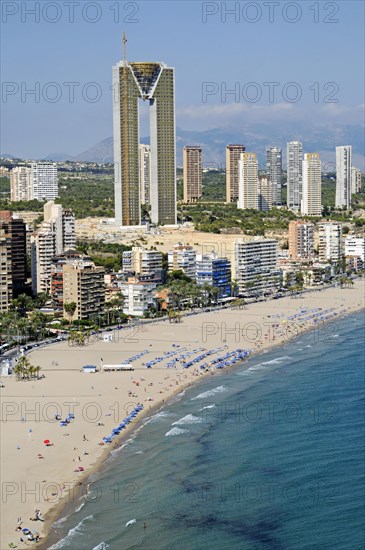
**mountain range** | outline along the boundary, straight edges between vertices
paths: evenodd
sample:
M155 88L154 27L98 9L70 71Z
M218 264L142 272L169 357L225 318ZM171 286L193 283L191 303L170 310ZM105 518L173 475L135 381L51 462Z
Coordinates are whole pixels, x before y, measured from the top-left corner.
M324 171L331 171L331 166L335 161L335 147L339 145L353 145L353 165L365 170L364 142L364 128L360 125L335 125L317 126L313 124L300 124L292 122L278 124L248 124L239 129L218 128L202 131L192 131L176 128L177 165L182 167L182 153L184 145L200 145L203 149L203 167L225 167L225 146L230 143L240 143L245 145L247 151L256 152L260 166L264 168L265 158L265 148L269 145L282 147L284 163L286 154L285 150L287 141L297 140L303 141L303 152L318 152L321 156ZM96 162L113 162L113 138L109 137L99 142L92 147L74 156L63 153L46 154L45 160L61 161L66 160ZM149 143L149 137L141 138L141 143Z

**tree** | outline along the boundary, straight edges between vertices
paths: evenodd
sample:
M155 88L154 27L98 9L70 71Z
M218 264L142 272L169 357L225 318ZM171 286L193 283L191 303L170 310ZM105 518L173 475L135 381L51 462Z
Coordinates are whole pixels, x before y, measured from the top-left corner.
M71 322L74 314L76 310L77 306L75 302L64 303L64 311L68 314L69 318L69 323L71 326Z

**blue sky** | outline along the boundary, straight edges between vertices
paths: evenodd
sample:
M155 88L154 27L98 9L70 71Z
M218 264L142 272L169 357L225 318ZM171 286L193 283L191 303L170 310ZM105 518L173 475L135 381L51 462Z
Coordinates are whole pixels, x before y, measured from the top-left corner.
M213 2L185 1L109 2L67 1L15 2L2 0L1 53L2 102L1 151L27 157L42 157L54 152L77 154L112 134L111 66L122 57L121 34L126 30L128 38L128 60L163 61L176 68L176 125L186 130L204 130L217 127L238 128L242 123L294 121L299 125L311 121L319 126L342 124L363 124L364 70L364 5L363 1L311 2ZM70 102L70 87L66 82L79 83L74 88L74 102ZM273 98L269 98L269 82L276 82ZM37 98L25 92L38 86ZM142 116L142 134L146 134L146 116ZM39 23L29 11L38 9ZM225 89L236 89L236 95L223 93ZM74 11L74 22L70 21L71 4ZM301 98L293 102L296 93L301 93ZM203 90L211 91L203 100ZM236 8L235 14L223 13ZM94 103L95 92L101 96ZM59 101L51 101L58 93ZM262 94L252 103L255 94Z

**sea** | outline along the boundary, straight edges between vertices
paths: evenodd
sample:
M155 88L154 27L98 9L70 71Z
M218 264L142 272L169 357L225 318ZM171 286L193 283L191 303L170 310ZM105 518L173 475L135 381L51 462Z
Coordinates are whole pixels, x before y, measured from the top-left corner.
M251 358L245 363L205 378L156 413L121 447L114 450L99 472L92 477L87 491L74 503L66 508L62 517L54 524L48 546L52 550L226 550L362 550L365 546L365 487L364 344L365 327L363 311L307 333L281 346Z

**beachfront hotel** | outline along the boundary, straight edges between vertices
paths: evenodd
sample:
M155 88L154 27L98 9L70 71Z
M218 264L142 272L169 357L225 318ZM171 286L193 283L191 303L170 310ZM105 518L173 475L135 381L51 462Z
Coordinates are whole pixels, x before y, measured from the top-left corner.
M239 168L238 163L241 157L241 154L245 152L245 147L240 144L230 144L226 146L226 203L237 203L239 196Z
M301 210L302 214L310 216L320 216L322 212L321 195L321 163L319 153L305 153L302 168L302 197Z
M342 223L338 222L323 222L318 225L319 233L319 260L322 262L339 262L341 258Z
M5 235L9 235L11 246L10 254L11 264L12 290L13 297L15 298L25 290L25 285L27 277L26 272L26 264L27 260L26 249L26 226L22 219L15 217L12 211L0 211L0 228L4 231Z
M7 312L9 304L13 297L12 278L11 248L11 236L4 229L0 227L0 312Z
M199 146L185 146L183 150L183 194L185 203L193 203L202 197L202 148Z
M95 265L92 261L85 259L76 259L63 265L63 305L74 302L76 305L75 311L71 317L72 320L85 320L95 315L102 313L105 301L105 290L104 279L105 271L103 267ZM64 317L69 319L70 315L64 310Z
M314 224L303 220L293 220L289 222L288 240L289 248L289 258L294 259L308 259L314 254Z
M277 147L266 147L266 172L270 182L271 182L273 191L272 192L272 201L274 205L281 205L282 175L282 152L281 148Z
M244 152L242 153L238 162L239 186L238 187L238 200L237 207L241 209L259 209L258 192L258 161L255 153Z
M302 142L297 141L287 142L287 207L292 210L299 211L301 206L302 194L302 172L303 150Z
M149 195L152 223L164 225L176 224L176 182L175 121L174 69L160 62L135 62L119 61L113 68L113 105L115 196L115 223L124 226L135 226L141 223L140 161L139 136L139 100L147 101L149 105L150 119L150 143L151 165Z
M280 287L281 277L281 272L278 267L278 242L273 239L267 239L256 237L249 241L235 241L235 275L238 285L238 295L245 297L256 297L270 294Z
M351 206L352 180L352 146L338 146L336 149L336 195L335 204L336 208L344 208L349 209Z

